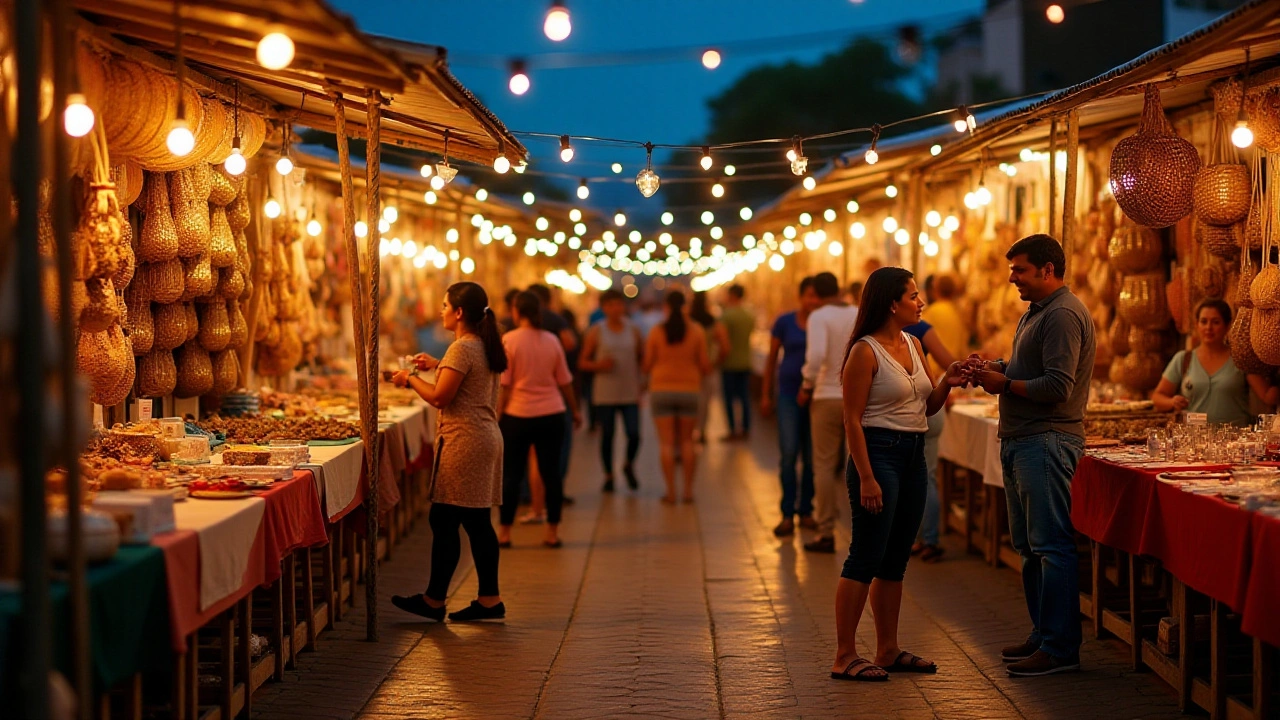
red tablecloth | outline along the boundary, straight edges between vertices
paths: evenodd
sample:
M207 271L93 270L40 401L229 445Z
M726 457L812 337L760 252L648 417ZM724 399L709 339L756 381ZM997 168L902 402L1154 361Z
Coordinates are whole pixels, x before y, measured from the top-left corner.
M327 540L325 520L321 507L314 476L310 470L296 470L293 480L276 483L268 490L258 494L267 502L263 518L264 550L267 559L266 582L271 583L280 577L282 560L295 550L324 544Z
M1243 613L1244 631L1280 647L1280 618L1275 609L1280 607L1280 521L1250 512L1216 497L1189 493L1155 479L1158 472L1115 465L1086 456L1081 460L1072 483L1072 519L1076 529L1100 543L1133 554L1154 558L1186 585Z

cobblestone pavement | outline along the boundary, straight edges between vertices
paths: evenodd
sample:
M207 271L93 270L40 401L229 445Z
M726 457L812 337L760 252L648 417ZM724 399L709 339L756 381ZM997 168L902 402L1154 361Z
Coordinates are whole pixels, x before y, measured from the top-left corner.
M1015 573L990 568L951 544L942 563L909 567L901 623L902 646L939 663L936 676L897 676L885 684L834 682L828 674L834 651L834 593L843 554L813 556L802 551L800 536L781 542L770 534L777 514L776 445L767 420L748 444L711 444L701 460L696 504L663 507L655 441L648 427L639 464L641 491L601 496L595 438L581 433L576 440L569 489L578 504L566 509L562 550L542 549L539 527L516 527L514 549L502 552L501 583L509 617L504 625L428 625L390 607L388 596L424 588L431 536L423 520L382 567L381 643L364 642L365 609L358 607L319 640L320 652L305 654L284 682L266 686L255 698L255 717L396 720L415 718L968 718L1179 718L1174 697L1153 675L1126 671L1124 653L1116 641L1087 641L1082 651L1085 673L1017 681L1006 677L997 649L1022 639L1028 627ZM467 557L456 576L450 608L463 608L476 591ZM869 613L859 637L865 653L875 648Z

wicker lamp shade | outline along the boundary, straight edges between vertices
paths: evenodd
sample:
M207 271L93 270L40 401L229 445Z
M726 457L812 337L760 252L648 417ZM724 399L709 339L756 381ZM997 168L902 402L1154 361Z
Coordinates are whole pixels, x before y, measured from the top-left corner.
M1178 136L1164 114L1158 91L1152 84L1146 88L1142 122L1137 133L1120 141L1113 150L1110 163L1110 185L1117 203L1126 215L1140 225L1162 229L1175 223L1193 210L1195 181L1202 164L1199 155L1192 143Z

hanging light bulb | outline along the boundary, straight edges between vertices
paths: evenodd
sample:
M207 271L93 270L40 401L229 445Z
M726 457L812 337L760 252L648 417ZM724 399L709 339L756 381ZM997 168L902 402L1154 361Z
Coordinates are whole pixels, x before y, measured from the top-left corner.
M399 217L397 207L393 205L389 205L384 208L382 215L383 219L390 223L394 223L398 221Z
M935 144L930 147L930 152L931 156L938 156L942 150L942 146L939 144Z
M942 223L942 217L938 211L934 210L931 210L926 213L925 222L929 227L939 227Z
M808 158L803 155L801 140L797 137L793 137L792 141L793 145L787 155L792 173L798 176L803 174L807 171Z
M823 217L826 222L833 222L837 219L837 214L834 209L828 208L823 212Z
M528 162L522 159L512 167L517 174L524 174L528 166Z
M862 239L866 234L866 228L864 224L860 222L855 222L850 225L850 235L855 239Z
M562 135L560 138L560 157L563 162L568 163L574 158L574 150L570 143L570 135Z
M985 186L984 181L980 181L979 187L975 192L975 199L980 206L988 206L992 201L992 194Z
M1254 135L1247 122L1243 117L1243 109L1240 117L1231 133L1231 141L1234 146L1241 149L1245 149L1253 145L1254 139Z
M653 147L652 143L645 143L646 155L646 167L639 172L636 177L636 185L642 195L647 198L651 197L658 191L660 184L660 178L652 169L652 151Z
M859 203L856 200L852 199L846 204L846 208L849 213L856 213L859 211L860 207Z
M623 212L619 211L614 215L614 222L616 226L621 227L625 226L627 219L626 215Z
M434 190L429 190L424 193L423 199L425 203L429 205L434 205L439 200Z
M363 221L357 221L354 226L354 231L357 238L365 238L368 234L368 225Z
M167 148L174 155L178 157L184 157L191 153L195 144L195 139L184 116L183 111L180 107L178 116L171 125L166 141Z
M435 191L440 191L445 187L447 183L442 175L437 174L430 179L430 187Z
M580 222L583 216L581 211L577 208L572 208L570 211L568 216L571 222Z
M88 134L93 128L95 124L95 116L93 110L88 107L86 97L80 93L70 93L67 97L64 113L64 130L71 137L82 137Z
M391 228L391 224L385 217L378 220L377 226L380 234L385 234L390 232Z
M433 175L434 171L432 165L429 163L424 163L420 168L420 173L421 177L425 178L429 178Z
M715 219L714 214L710 211L704 211L700 218L704 225L709 225L713 224Z
M263 208L264 215L270 219L277 219L281 214L282 208L279 202L272 197L269 196Z
M544 33L546 37L555 42L563 41L571 34L572 28L570 15L562 0L553 0L544 20Z
M495 159L493 163L493 170L499 174L504 174L511 169L511 164L505 155L500 154Z
M722 60L721 53L714 49L708 49L701 55L701 62L706 69L713 70L720 66Z
M798 217L798 221L801 226L809 227L812 223L812 215L807 212L802 212Z
M711 189L711 194L716 198L722 198L725 194L725 190L724 186L720 183L714 183Z
M467 257L462 259L459 266L462 272L468 275L474 272L476 265L474 259Z
M536 196L530 191L528 191L523 194L522 199L523 203L527 205L533 205L536 201Z
M964 133L969 130L969 126L966 117L968 113L966 108L962 105L955 112L953 120L953 126L957 133Z
M294 168L292 160L287 155L283 155L276 163L275 168L278 173L283 176L288 176Z
M660 219L663 225L668 226L672 225L674 221L674 217L673 213L667 211L663 212Z
M1049 5L1046 9L1046 19L1053 24L1059 24L1063 22L1065 18L1065 12L1062 6L1056 3Z
M281 32L271 32L261 38L256 49L256 55L258 63L265 68L271 70L280 70L289 66L293 61L295 54L295 44L289 36Z
M223 163L224 170L229 174L233 176L240 176L246 171L246 161L242 153L241 146L241 138L237 135L233 140L232 147L230 153Z
M816 187L816 180L811 176L807 176L802 183L805 190L810 191L814 190Z
M895 198L899 195L899 191L895 184L890 184L885 187L885 193L887 197L891 198Z
M611 171L615 174L621 174L623 170L623 167L621 163L614 162L611 166Z
M702 146L702 155L700 161L700 165L703 170L710 170L713 163L708 146Z
M892 216L887 216L882 223L883 230L887 233L894 233L899 229L899 225L896 219Z
M524 95L531 88L531 82L526 70L526 63L522 60L513 60L510 64L510 73L508 85L510 92L518 96Z
M749 221L753 215L752 211L750 207L745 206L741 208L739 214L740 218L744 221Z
M313 214L311 218L307 224L306 228L308 235L312 237L317 237L321 234L322 230L321 224Z
M576 192L578 198L584 200L588 198L590 194L590 190L588 186L587 179L582 178Z

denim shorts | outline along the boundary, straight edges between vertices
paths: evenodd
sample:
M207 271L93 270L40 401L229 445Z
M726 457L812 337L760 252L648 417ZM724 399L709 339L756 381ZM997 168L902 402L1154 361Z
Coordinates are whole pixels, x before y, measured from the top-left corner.
M652 415L656 418L663 417L670 417L696 419L698 413L699 393L695 392L675 392L660 391L651 393L649 402Z

